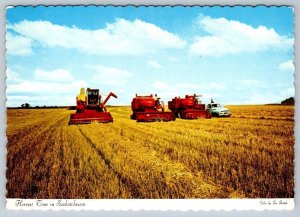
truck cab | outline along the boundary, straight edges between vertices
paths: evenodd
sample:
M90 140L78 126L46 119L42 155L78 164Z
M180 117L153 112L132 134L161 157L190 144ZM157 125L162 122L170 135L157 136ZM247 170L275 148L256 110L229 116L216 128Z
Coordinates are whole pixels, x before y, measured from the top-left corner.
M222 105L218 103L210 103L208 104L207 105L207 111L214 117L230 117L231 115L231 111L227 108L226 108Z

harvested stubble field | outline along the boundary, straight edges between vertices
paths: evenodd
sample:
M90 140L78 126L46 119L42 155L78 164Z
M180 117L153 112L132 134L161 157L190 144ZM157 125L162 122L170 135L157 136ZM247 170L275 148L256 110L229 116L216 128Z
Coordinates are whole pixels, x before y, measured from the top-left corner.
M187 120L177 119L173 122L138 123L129 119L131 111L129 107L108 107L114 118L114 123L105 124L93 123L88 125L68 126L69 116L72 112L65 109L12 109L7 111L7 141L7 198L14 198L288 198L294 196L294 106L229 106L233 113L231 118L222 118Z

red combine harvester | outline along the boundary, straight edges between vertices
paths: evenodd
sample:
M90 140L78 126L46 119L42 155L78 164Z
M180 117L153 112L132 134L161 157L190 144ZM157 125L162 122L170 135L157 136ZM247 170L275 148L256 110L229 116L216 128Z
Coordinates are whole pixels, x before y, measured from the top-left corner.
M212 118L211 114L207 112L205 108L205 104L202 104L199 100L199 95L193 94L195 95L186 95L185 98L176 97L172 99L173 100L168 102L168 108L173 112L176 117L184 119L196 119L201 117L208 118Z
M155 94L154 98L152 94L149 96L140 96L136 95L136 96L132 101L131 106L133 113L130 118L136 120L139 122L144 122L163 121L173 121L176 119L173 113L171 112L165 112L164 109L164 102L160 101L156 94Z
M99 93L99 89L93 89L87 88L86 93L85 92L84 88L81 88L80 93L76 98L77 102L76 108L76 112L75 114L71 114L69 124L85 124L90 123L93 121L95 121L103 123L113 122L113 119L110 113L106 111L106 109L105 105L111 96L117 98L117 97L114 93L110 92L109 94L103 102L101 100L101 96Z

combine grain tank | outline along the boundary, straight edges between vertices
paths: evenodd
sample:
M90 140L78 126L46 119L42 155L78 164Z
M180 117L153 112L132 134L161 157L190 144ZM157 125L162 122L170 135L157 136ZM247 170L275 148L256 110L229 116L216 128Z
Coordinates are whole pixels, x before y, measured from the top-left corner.
M99 89L93 89L87 88L86 93L85 92L84 88L81 88L80 93L76 98L76 112L75 114L71 114L69 124L83 124L90 123L93 121L104 123L113 122L113 119L110 113L106 111L106 109L105 105L111 96L117 98L117 97L114 93L110 92L103 102L102 102L101 98L103 97L99 94Z
M164 109L164 103L159 99L155 93L155 96L151 95L147 96L140 96L136 95L136 96L132 101L131 106L133 114L131 115L131 119L137 120L139 122L143 122L164 121L173 121L176 119L173 113L171 112L165 112Z
M168 102L168 108L173 112L176 117L184 119L196 119L201 117L206 118L212 118L211 114L207 112L205 108L205 104L202 104L199 98L200 95L193 94L195 95L186 95L185 98L176 97L172 99L173 100Z

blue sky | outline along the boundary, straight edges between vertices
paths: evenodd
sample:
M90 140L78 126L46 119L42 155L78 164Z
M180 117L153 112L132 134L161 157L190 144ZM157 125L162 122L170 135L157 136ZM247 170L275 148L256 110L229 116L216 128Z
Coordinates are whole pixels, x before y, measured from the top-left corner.
M293 9L288 7L132 7L98 7L94 6L84 7L16 7L7 9L7 106L18 106L28 101L32 106L51 105L73 105L80 87L98 88L106 96L111 90L118 95L118 99L112 99L108 104L119 105L129 105L135 94L147 94L156 93L166 102L176 96L183 96L187 94L202 94L202 101L206 103L212 98L224 104L256 104L277 103L294 95L294 67L293 63L294 23Z

